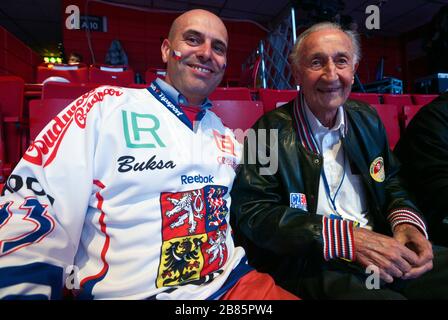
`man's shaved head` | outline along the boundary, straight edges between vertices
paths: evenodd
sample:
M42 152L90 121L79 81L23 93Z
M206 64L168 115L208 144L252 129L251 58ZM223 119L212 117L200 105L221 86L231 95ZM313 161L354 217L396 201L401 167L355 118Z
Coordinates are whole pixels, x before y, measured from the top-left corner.
M172 41L179 29L185 22L187 20L193 17L195 18L199 18L203 16L206 16L214 20L216 19L216 22L221 25L221 26L225 31L226 35L226 39L228 42L228 37L226 28L224 24L220 18L214 14L208 11L201 9L194 9L184 13L175 19L172 24L169 33L168 38L171 42Z

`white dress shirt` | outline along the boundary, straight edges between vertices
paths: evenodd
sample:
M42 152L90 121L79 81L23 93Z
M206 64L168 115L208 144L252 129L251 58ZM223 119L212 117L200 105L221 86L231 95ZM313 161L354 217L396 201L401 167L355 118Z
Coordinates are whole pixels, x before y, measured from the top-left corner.
M361 175L352 174L349 161L343 150L341 140L346 126L343 107L341 105L338 109L335 125L330 129L322 125L305 103L305 113L315 141L318 146L323 159L323 172L320 177L317 210L317 214L328 216L339 216L346 219L358 222L361 227L372 226L369 222L365 188L363 184ZM330 193L330 196L326 189L324 179L324 173L327 180ZM334 198L335 209L330 198Z

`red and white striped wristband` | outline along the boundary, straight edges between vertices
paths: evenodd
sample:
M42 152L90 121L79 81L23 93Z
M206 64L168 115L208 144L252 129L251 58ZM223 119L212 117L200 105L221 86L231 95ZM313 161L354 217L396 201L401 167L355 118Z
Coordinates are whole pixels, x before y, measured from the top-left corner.
M394 230L397 225L401 224L406 223L414 225L425 235L426 239L428 239L428 236L425 223L423 221L417 214L407 208L399 208L401 209L396 209L389 214L388 219L391 225L392 230Z
M326 261L337 258L342 258L350 261L354 260L355 253L353 233L353 229L355 225L354 221L338 219L334 219L323 216L322 222L323 224L323 230L324 258Z

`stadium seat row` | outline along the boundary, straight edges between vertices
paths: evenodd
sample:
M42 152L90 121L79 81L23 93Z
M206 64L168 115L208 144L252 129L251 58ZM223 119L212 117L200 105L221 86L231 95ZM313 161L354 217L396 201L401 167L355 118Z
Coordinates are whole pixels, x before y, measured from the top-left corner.
M363 93L353 92L349 95L351 99L358 100L366 102L370 104L391 104L399 106L410 105L423 105L427 104L436 98L439 95L423 94L387 94L367 93Z
M55 80L64 81L72 83L87 83L104 84L124 86L135 83L135 74L132 68L128 66L113 66L101 64L95 64L88 66L82 63L67 65L69 64L57 64L45 63L37 67L37 83L43 83L50 78ZM157 77L165 77L165 70L150 68L145 72L145 79L148 84Z
M25 85L22 78L11 76L0 76L0 83L0 172L0 176L5 177L19 160L29 143L58 112L76 98L98 86L100 84L47 82L42 87L42 99L35 99L29 100L29 108L26 108L24 89ZM245 130L253 125L260 116L293 99L297 96L297 90L286 90L235 88L218 88L209 96L214 103L214 110L229 128ZM378 100L367 101L375 95L352 93L351 97L370 102L371 106L376 109L384 124L387 132L391 148L393 148L398 140L402 131L421 107L435 97L427 95L403 95L392 103L371 103ZM396 96L382 94L382 101L387 102L390 97L397 98ZM143 88L147 86L142 84L132 84L127 87ZM424 102L417 105L416 102Z

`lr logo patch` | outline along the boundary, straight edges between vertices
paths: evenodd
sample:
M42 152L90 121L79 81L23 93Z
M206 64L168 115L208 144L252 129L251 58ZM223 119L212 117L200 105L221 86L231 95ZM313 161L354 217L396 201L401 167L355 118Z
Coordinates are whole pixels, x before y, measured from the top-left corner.
M130 112L122 111L122 115L124 132L127 147L132 148L156 148L157 146L162 147L166 146L160 138L156 131L160 128L160 123L157 117L153 115L149 114L139 114L134 112Z

